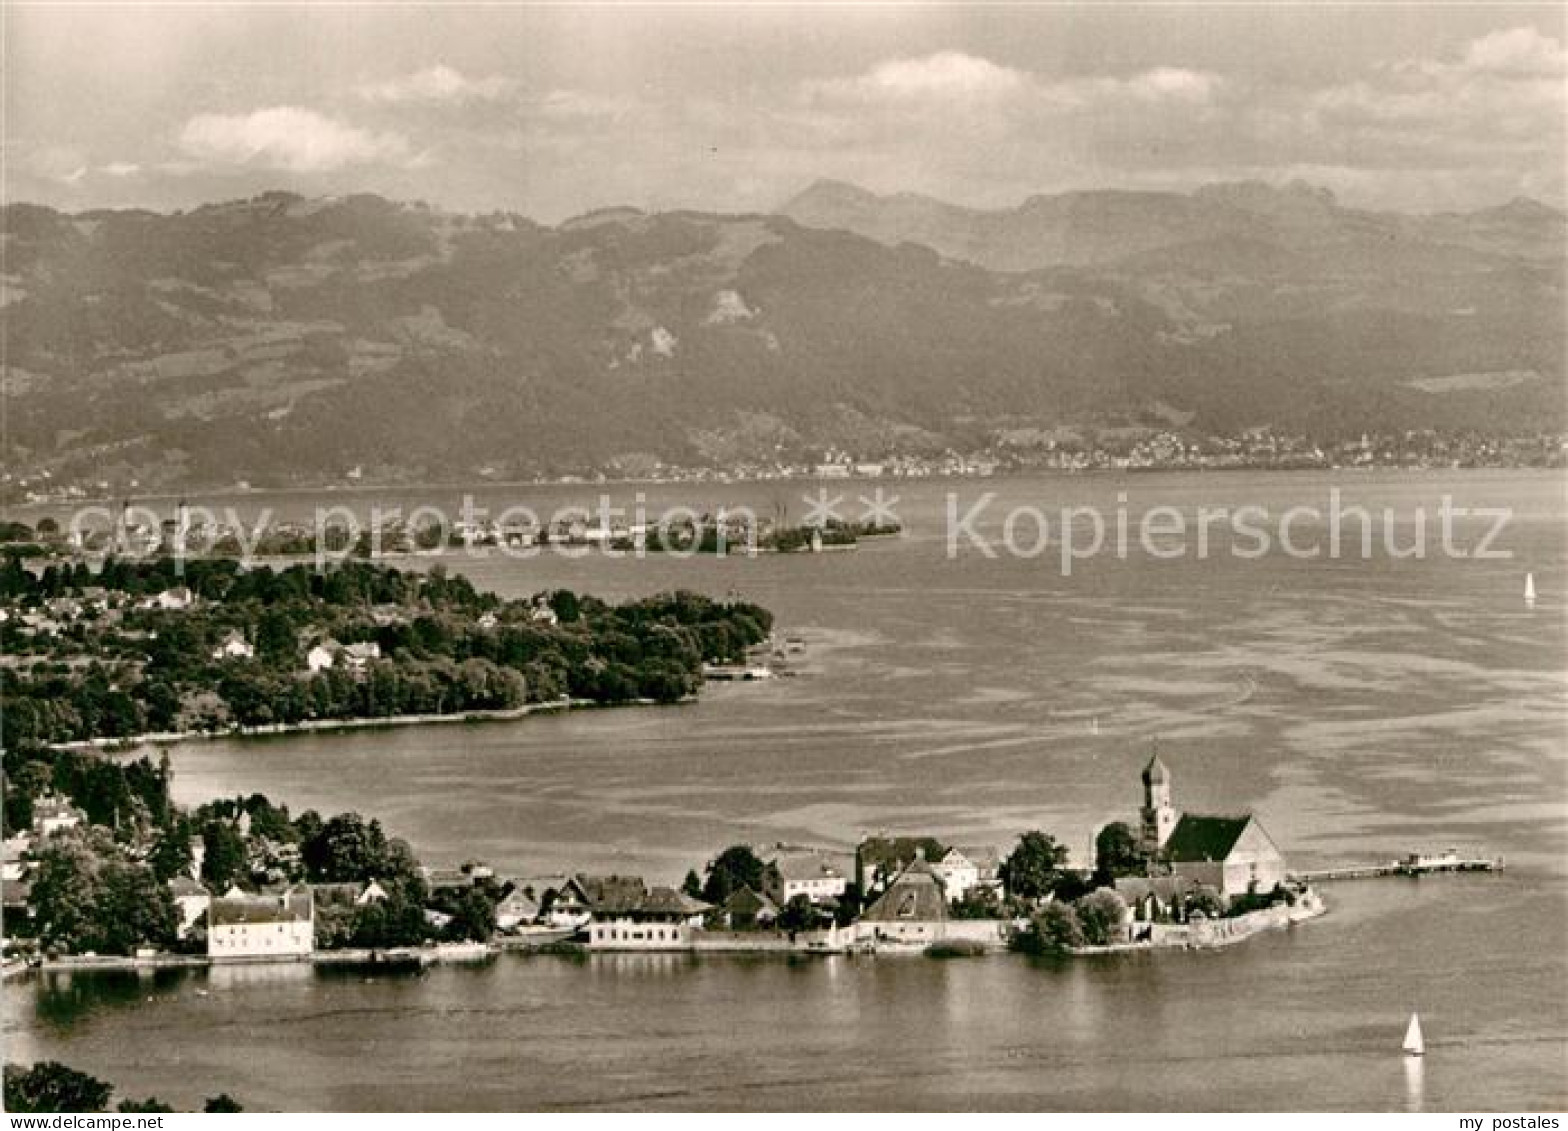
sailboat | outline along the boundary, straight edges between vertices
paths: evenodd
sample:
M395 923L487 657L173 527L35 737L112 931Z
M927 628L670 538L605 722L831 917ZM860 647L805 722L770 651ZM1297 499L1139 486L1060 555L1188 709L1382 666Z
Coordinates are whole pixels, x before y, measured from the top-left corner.
M1405 1035L1402 1048L1406 1056L1417 1057L1424 1055L1424 1040L1418 1016L1416 1013L1412 1013Z
M1537 596L1533 573L1527 573L1524 594L1524 598L1527 605L1533 606L1537 600Z

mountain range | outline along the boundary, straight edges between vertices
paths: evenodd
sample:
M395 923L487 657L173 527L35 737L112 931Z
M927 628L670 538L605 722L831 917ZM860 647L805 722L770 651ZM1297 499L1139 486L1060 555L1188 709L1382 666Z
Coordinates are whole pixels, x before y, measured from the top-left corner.
M842 183L819 182L769 216L605 209L550 227L514 214L460 215L366 195L313 199L282 192L170 214L126 210L67 213L18 202L1 210L0 328L5 332L5 401L9 475L162 487L424 479L609 471L643 475L661 465L710 466L804 458L832 445L865 455L972 447L1045 430L1157 426L1225 434L1262 426L1326 436L1421 428L1532 432L1565 428L1564 214L1526 199L1471 213L1418 216L1353 210L1309 185L1221 184L1183 193L1098 191L1032 198L1012 210L978 211L908 194L879 196Z

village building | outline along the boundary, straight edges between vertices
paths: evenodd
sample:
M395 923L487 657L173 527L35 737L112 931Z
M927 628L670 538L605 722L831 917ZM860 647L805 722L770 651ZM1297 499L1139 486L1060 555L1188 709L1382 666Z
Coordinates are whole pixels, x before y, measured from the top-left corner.
M541 912L540 901L524 889L519 887L515 887L495 905L496 926L503 931L512 931L537 921Z
M85 819L85 814L67 799L57 794L49 794L36 799L33 808L33 834L39 838L46 838L54 833L78 827Z
M167 589L142 601L139 606L144 609L170 611L182 611L190 608L195 603L195 596L188 587L182 585Z
M925 946L943 939L948 918L948 898L941 880L922 854L918 856L889 882L881 896L866 909L856 926L857 938L874 942Z
M18 880L23 878L28 869L28 863L25 857L32 847L32 836L26 832L7 838L3 841L3 852L0 852L0 880Z
M1268 893L1284 882L1288 871L1282 853L1254 815L1209 815L1178 813L1172 801L1172 777L1162 760L1155 754L1143 771L1144 803L1141 813L1142 836L1163 871L1212 888L1227 900L1243 895Z
M1206 816L1183 814L1163 851L1170 873L1213 888L1228 900L1244 895L1269 893L1286 881L1286 869L1283 855L1256 818L1250 815L1230 816Z
M388 898L388 893L375 879L364 883L348 882L311 884L310 888L316 909L322 911L328 908L357 908L381 902Z
M641 898L647 889L641 876L599 875L576 873L545 889L544 903L546 920L552 927L573 928L586 926L594 909L614 905L623 905Z
M238 630L231 630L211 653L213 660L218 661L253 658L255 654L255 649Z
M939 841L929 836L877 837L866 838L856 849L856 883L863 894L868 895L881 889L918 859L926 861L940 860L946 853L946 847Z
M6 924L7 937L13 935L19 927L31 922L32 911L31 900L31 885L26 879L0 879L0 916Z
M309 649L306 655L306 669L312 673L330 670L334 665L340 647L335 641L327 640L318 643Z
M631 898L613 897L598 904L591 909L588 930L588 946L595 950L659 950L690 949L694 943L693 932L701 927L705 913L712 909L710 905L669 887L654 887Z
M1178 921L1182 919L1187 901L1202 889L1202 885L1185 876L1171 875L1150 877L1121 877L1114 880L1113 888L1126 904L1134 922L1157 922Z
M768 930L774 927L779 917L779 905L767 894L758 892L746 885L742 885L730 894L721 907L721 916L727 928L733 931Z
M210 891L202 884L188 876L176 876L169 881L168 886L179 917L176 933L177 938L184 939L188 937L195 926L209 910L212 900Z
M208 910L208 956L216 961L301 958L310 955L314 946L314 899L309 886L300 886L275 894L252 894L228 892L212 902Z
M782 907L798 896L804 896L813 904L835 901L844 895L849 883L846 873L824 853L808 850L787 850L779 853L766 865L762 879L763 891L776 906Z
M342 650L343 657L348 666L354 670L361 670L372 661L380 659L382 654L379 645L374 642L361 642L344 646Z
M1000 899L1004 888L1000 876L1000 856L996 848L980 847L952 847L932 864L932 870L941 879L949 900L961 900L971 891L986 890L995 892Z

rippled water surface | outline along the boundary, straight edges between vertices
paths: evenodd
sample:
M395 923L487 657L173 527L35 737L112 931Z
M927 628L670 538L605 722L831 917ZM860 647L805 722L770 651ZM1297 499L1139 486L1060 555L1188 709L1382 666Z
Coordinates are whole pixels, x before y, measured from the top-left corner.
M697 706L584 712L497 723L190 744L172 752L182 800L257 789L292 806L374 813L434 863L484 856L506 870L617 869L673 881L728 842L802 840L847 847L868 830L915 830L1004 847L1024 828L1049 829L1084 854L1096 825L1136 810L1139 768L1155 740L1174 772L1177 806L1203 811L1254 810L1296 865L1370 859L1453 845L1508 857L1506 875L1336 886L1330 918L1223 953L1132 957L1054 967L1016 959L760 961L709 958L519 959L374 983L288 968L135 979L103 976L6 987L7 1045L90 1067L135 1093L189 1094L193 1079L268 1107L740 1106L745 1107L1515 1107L1568 1101L1568 789L1565 510L1561 478L1541 473L1353 476L1046 478L894 486L907 535L839 554L718 560L490 559L448 563L511 596L562 585L617 598L680 585L760 601L809 644L798 678L710 688ZM1208 559L1101 555L1062 575L1054 546L1035 559L945 551L949 491L960 514L994 491L975 528L993 542L1010 507L1099 506L1113 530L1117 509L1206 507L1328 508L1333 486L1348 504L1395 511L1395 546L1411 546L1417 507L1426 508L1428 555L1394 561L1377 545L1373 559L1237 558L1212 545ZM1494 560L1442 556L1436 514L1445 494L1460 506L1513 508ZM805 510L800 487L647 490L659 500ZM1416 1076L1396 1053L1409 1010L1420 1008L1433 1049ZM593 491L490 489L492 502L526 500L542 511ZM1489 519L1458 520L1453 543L1474 550ZM325 499L295 497L247 502L304 512ZM1542 596L1533 610L1520 597L1529 570ZM1328 533L1302 518L1298 546Z

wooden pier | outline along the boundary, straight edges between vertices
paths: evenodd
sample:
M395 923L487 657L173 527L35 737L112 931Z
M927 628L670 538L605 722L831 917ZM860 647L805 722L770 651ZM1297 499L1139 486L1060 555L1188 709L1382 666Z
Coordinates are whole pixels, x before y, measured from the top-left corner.
M1473 856L1462 856L1451 850L1438 855L1411 854L1403 859L1380 864L1354 865L1291 873L1289 878L1302 883L1314 883L1368 879L1390 876L1418 877L1424 875L1466 872L1494 872L1504 870L1504 859Z

